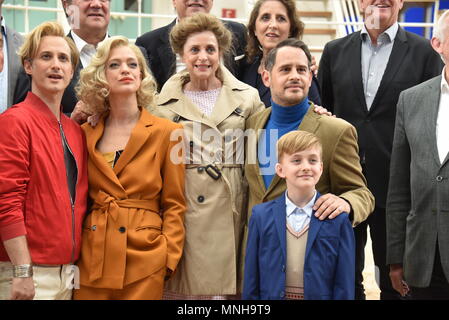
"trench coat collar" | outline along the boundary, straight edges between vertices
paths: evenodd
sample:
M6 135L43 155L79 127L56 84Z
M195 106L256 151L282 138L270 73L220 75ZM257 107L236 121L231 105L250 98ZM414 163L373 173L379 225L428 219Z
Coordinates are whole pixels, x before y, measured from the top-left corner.
M298 130L306 131L308 132L315 133L319 126L319 121L320 115L314 112L314 104L309 101L309 108L306 114L300 124ZM262 177L260 174L257 178L259 183L263 188L262 190L266 190L265 192L265 196L271 193L277 186L283 180L276 174L275 174L267 190ZM266 126L271 114L271 106L268 112L264 112L256 125L256 128L264 129ZM260 172L259 162L257 159L256 164L257 168L257 172ZM257 144L259 142L261 130L258 130Z
M153 116L144 109L140 107L141 111L140 117L132 131L130 137L126 146L115 166L111 168L102 155L95 147L102 136L105 128L105 120L108 114L103 115L97 125L93 128L87 124L86 125L87 148L91 159L98 168L101 168L101 172L112 182L117 185L124 194L126 193L118 177L121 172L140 150L149 138L152 132L151 127L154 123Z
M211 114L207 116L200 111L185 95L182 88L183 84L188 76L187 69L176 74L169 79L162 89L158 97L158 106L167 106L171 111L186 119L193 121L199 121L211 127L216 128L221 122L227 118L234 112L238 113L243 111L238 107L244 102L244 98L240 95L234 94L234 91L241 91L248 90L249 86L239 81L222 65L219 68L223 78L223 85L216 102L215 107ZM171 103L173 102L181 102L179 103Z

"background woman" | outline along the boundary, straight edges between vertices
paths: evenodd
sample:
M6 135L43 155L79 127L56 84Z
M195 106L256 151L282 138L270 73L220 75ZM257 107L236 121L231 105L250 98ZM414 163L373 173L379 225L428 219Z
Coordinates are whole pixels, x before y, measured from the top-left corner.
M271 94L269 89L263 83L261 77L263 62L269 51L282 41L288 38L292 38L301 39L303 34L304 26L303 22L301 22L297 13L296 5L294 0L258 0L254 6L249 19L248 26L247 62L244 66L241 73L241 80L257 89L261 99L267 107L271 106ZM321 105L320 93L317 79L314 77L311 85L308 98L317 105Z
M181 126L149 114L143 107L153 103L155 85L149 73L142 52L124 37L115 37L109 39L99 48L90 65L81 72L78 94L85 104L90 114L103 114L95 128L86 123L82 126L86 134L88 154L89 194L93 204L84 224L81 258L79 262L81 288L75 291L75 299L161 299L163 290L164 277L174 271L181 256L184 237L183 217L185 210L184 185L184 165L170 156L173 147L178 141L170 141L170 134Z
M231 43L231 34L216 17L206 14L197 14L179 22L172 30L170 40L173 50L181 56L187 69L171 77L163 87L158 98L158 106L151 111L155 114L182 124L186 138L186 189L187 211L185 219L186 239L183 255L176 273L167 283L166 298L197 299L208 299L214 296L234 295L239 292L237 276L242 229L246 220L246 188L243 182L242 166L243 162L243 132L248 116L265 109L255 89L237 80L221 63L223 55L228 51Z

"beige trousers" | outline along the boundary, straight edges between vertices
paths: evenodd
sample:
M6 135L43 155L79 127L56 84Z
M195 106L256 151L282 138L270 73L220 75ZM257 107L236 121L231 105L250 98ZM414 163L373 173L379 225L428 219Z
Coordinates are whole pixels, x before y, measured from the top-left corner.
M33 266L33 279L35 286L35 295L34 300L71 300L72 298L73 279L75 274L76 266L70 265L61 265L57 266ZM9 300L11 288L13 271L12 270L12 264L9 262L0 262L0 300Z

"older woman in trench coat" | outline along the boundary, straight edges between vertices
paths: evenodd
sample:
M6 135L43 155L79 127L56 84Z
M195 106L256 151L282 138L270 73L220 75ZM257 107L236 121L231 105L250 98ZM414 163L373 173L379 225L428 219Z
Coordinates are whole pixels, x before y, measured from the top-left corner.
M169 38L175 53L180 55L187 69L171 77L163 87L157 101L157 107L150 109L152 113L179 123L183 125L186 145L186 191L187 211L185 217L186 238L183 254L176 272L166 285L165 299L198 299L223 298L227 295L235 295L239 293L237 274L239 253L243 226L246 220L246 187L243 181L242 166L244 162L243 143L243 132L245 128L245 120L251 115L264 109L257 90L237 80L220 62L223 55L230 47L231 34L216 17L205 14L198 14L180 21L173 29Z

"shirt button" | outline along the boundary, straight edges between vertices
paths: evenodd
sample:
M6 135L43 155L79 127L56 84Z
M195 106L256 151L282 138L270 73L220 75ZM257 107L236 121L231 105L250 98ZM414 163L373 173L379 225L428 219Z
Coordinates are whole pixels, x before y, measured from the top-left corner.
M96 225L93 225L91 228L92 231L95 231L97 227Z
M204 198L205 200L204 196L200 195L201 196L198 196L197 200L199 200L197 201L201 203L204 202Z
M366 94L368 95L366 96L371 97L371 94L369 93Z
M282 272L285 272L286 269L284 264L282 267Z
M189 145L190 143L190 147L193 147L194 146L194 142L192 141L190 141Z
M443 177L441 176L437 176L436 179L437 182L441 182L443 179Z
M282 299L285 295L286 294L282 291L281 290L280 296Z
M121 227L117 230L121 233L125 233L126 229L126 228L122 226L123 227Z

